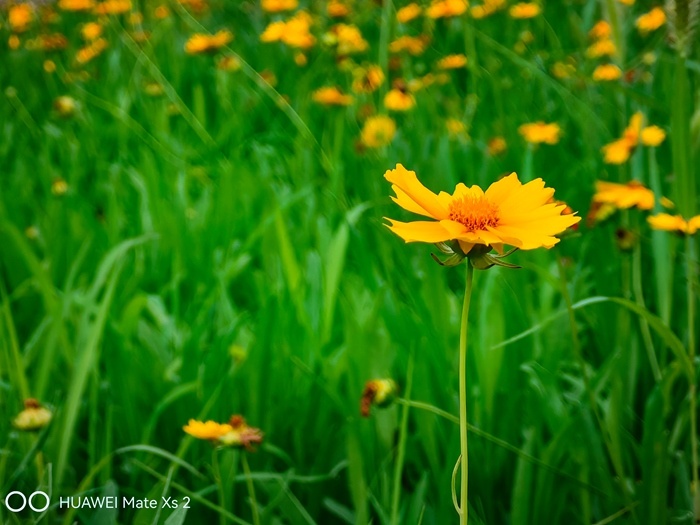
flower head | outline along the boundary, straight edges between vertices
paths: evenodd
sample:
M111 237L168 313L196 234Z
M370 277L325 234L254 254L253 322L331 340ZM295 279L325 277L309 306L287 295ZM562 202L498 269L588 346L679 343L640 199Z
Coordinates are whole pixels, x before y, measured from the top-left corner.
M346 106L351 104L353 100L352 96L344 94L336 87L322 87L313 92L312 97L313 101L323 105L330 106L332 105L337 106Z
M19 430L28 431L33 431L38 430L48 425L52 418L52 413L48 409L44 407L35 399L30 398L24 401L24 410L17 415L12 422L13 426Z
M462 54L452 54L454 55L449 55L443 58L438 61L437 66L440 69L457 69L466 66L467 62L467 57Z
M591 39L598 40L608 39L612 34L612 29L609 23L604 20L600 20L592 27L588 34Z
M250 451L254 450L252 445L262 443L264 435L260 429L249 426L241 415L232 415L227 426L230 427L230 431L220 437L219 441L226 446L239 448L242 447Z
M678 215L673 216L665 213L661 213L656 215L648 217L647 220L651 227L656 230L671 231L681 234L694 235L700 228L700 215L694 217L686 221L682 216Z
M228 424L221 424L211 420L204 422L192 419L190 419L187 425L183 427L184 432L198 439L214 441L218 440L229 432L234 429Z
M626 209L632 207L636 207L642 210L648 210L652 208L654 204L654 193L638 181L633 180L625 184L621 184L602 181L596 181L596 192L593 198L593 203L611 204L620 209Z
M23 32L27 30L34 16L31 5L27 3L22 3L10 7L8 14L8 22L13 32Z
M384 104L387 109L391 111L407 111L411 109L415 106L415 97L404 89L393 88L387 93L384 99Z
M463 255L468 255L477 244L488 250L492 247L501 254L505 244L526 250L542 247L551 248L560 240L555 236L578 222L581 218L572 214L562 215L565 205L548 202L555 192L552 188L546 188L542 179L536 179L524 185L519 181L517 174L513 173L490 185L486 192L477 186L468 187L462 183L457 184L453 195L443 192L435 194L422 185L413 171L406 170L400 163L396 168L385 173L385 178L391 183L396 196L392 198L398 205L407 210L430 218L436 221L418 221L406 223L389 219L389 229L407 242L443 243L456 240Z
M432 4L427 8L426 13L427 16L434 19L453 17L461 15L468 9L468 2L465 0L433 0Z
M663 129L657 126L653 125L642 129L640 135L640 139L642 143L647 146L654 147L659 146L665 139L666 135Z
M512 6L509 11L510 16L517 19L523 19L532 18L540 14L541 10L540 6L534 3L521 2Z
M554 123L546 123L542 121L537 121L539 122L524 124L518 128L519 133L524 137L526 141L535 144L544 143L552 145L558 143L561 130L558 124Z
M656 7L637 18L635 24L640 34L645 35L661 27L666 21L666 16L664 11L661 7Z
M198 54L211 53L216 51L223 47L233 40L233 34L227 30L221 30L213 35L209 35L198 33L195 34L190 37L185 44L184 49L187 54Z
M270 13L275 13L284 11L295 10L298 6L298 0L262 0L261 5L263 10Z
M420 15L422 10L420 6L414 2L403 7L398 10L396 15L397 19L400 23L406 23L416 18Z
M597 66L592 75L593 80L599 82L612 81L617 80L622 77L622 72L620 68L616 65L612 64L602 64Z
M86 11L90 10L94 8L95 4L94 0L60 0L58 4L59 8L66 11Z
M376 148L385 146L391 143L396 132L396 124L390 117L383 115L371 116L366 120L361 132L361 141L364 146L371 148Z
M375 379L366 382L361 399L360 410L362 417L369 417L372 404L382 408L389 406L395 398L398 390L396 383L391 379Z

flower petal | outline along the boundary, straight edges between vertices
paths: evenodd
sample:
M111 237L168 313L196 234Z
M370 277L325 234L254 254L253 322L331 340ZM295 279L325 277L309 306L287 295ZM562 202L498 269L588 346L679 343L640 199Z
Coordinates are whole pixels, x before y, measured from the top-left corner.
M425 187L417 178L415 172L406 170L401 164L398 164L394 170L388 170L385 174L385 179L398 187L412 200L421 208L425 210L429 215L438 220L448 219L448 209L440 200L437 195Z
M406 223L386 218L391 224L386 226L394 233L403 239L407 242L422 242L435 243L447 241L453 238L447 230L442 226L440 222L424 221L415 221Z

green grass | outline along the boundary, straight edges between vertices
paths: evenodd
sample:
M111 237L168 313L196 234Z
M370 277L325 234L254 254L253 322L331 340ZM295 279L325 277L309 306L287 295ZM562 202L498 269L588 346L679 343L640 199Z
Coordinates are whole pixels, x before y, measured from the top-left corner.
M665 42L666 27L642 39L633 20L653 4L640 0L631 9L612 1L548 1L540 18L518 21L501 12L483 20L394 22L399 3L356 0L352 17L371 46L356 62L392 63L387 44L400 34L432 33L433 39L424 56L403 56L388 78L414 78L432 70L436 59L450 53L468 53L470 69L449 73L450 82L418 92L416 109L395 117L399 133L386 149L357 148L365 104L380 112L382 92L358 96L349 108L324 108L311 101L312 90L337 84L350 93L351 74L339 68L322 35L331 25L322 2L301 1L319 15L307 66L294 65L294 51L281 44L260 44L259 35L271 18L254 2L216 2L200 17L173 3L168 19L153 18L154 2L140 2L149 41L136 42L126 16L111 16L104 27L109 49L84 67L88 78L73 81L80 26L92 15L66 12L47 31L65 33L70 43L65 51L9 50L7 11L2 9L0 98L0 493L50 489L54 503L42 523L101 523L422 524L457 523L449 482L459 452L457 351L465 268L440 268L430 256L433 246L404 243L381 225L385 216L409 220L388 198L392 190L381 175L400 161L431 189L450 191L458 181L485 186L513 170L526 179L540 177L584 217L598 179L623 182L633 178L676 200L686 216L697 214L697 146L698 44L684 60ZM689 524L693 522L691 423L697 377L697 247L670 234L650 231L643 212L631 209L563 241L550 251L516 252L507 260L523 267L475 272L467 352L470 524ZM589 79L596 62L586 58L587 30L601 17L610 17L625 54L617 59L623 69L636 68L645 80L598 85ZM181 431L190 418L224 421L237 412L266 433L258 452L214 449ZM668 132L669 138L656 150L640 146L621 168L604 164L600 148L620 135L635 110ZM57 508L58 496L190 497L190 510L69 511ZM228 50L244 62L236 73L217 70L212 56L188 56L181 50L190 33L226 27L236 35ZM394 377L404 399L361 419L358 404L367 379ZM26 397L35 397L54 412L52 425L37 433L20 432L10 425ZM564 133L557 145L527 146L516 129L535 120L558 121ZM550 74L552 64L573 55L578 73L561 81ZM618 249L614 230L623 226L636 232L639 242L630 252ZM63 119L51 105L63 94L76 99L76 112ZM469 138L450 138L444 125L447 117L464 121ZM32 513L11 514L0 504L0 523L34 523ZM493 158L486 143L498 134L506 138L508 150ZM535 37L520 54L515 49L525 29ZM51 193L57 177L69 185L64 196ZM36 23L20 37L23 43L44 30ZM258 75L266 69L279 81L273 89ZM144 88L155 81L163 88L160 96L149 95ZM52 75L41 69L46 58L58 66ZM657 61L645 66L642 55L654 50Z

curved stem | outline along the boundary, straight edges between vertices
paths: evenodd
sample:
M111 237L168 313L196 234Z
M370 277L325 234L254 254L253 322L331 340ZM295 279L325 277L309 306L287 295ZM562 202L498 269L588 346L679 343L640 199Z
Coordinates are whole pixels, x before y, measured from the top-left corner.
M467 405L466 366L468 323L468 318L471 296L473 280L473 267L468 259L467 261L467 272L466 285L461 320L459 351L459 413L460 435L461 464L460 517L460 525L466 525L468 521L468 446L467 421Z

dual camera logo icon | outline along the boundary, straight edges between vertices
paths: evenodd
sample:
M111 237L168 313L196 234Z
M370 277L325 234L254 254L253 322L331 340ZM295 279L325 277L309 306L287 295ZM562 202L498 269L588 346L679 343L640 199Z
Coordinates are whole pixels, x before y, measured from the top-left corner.
M42 491L35 491L28 497L23 493L19 491L12 491L6 495L4 502L5 506L10 512L17 513L23 511L28 504L28 507L35 512L43 512L47 510L50 504L50 498L48 494ZM42 504L43 502L43 506L38 506Z

